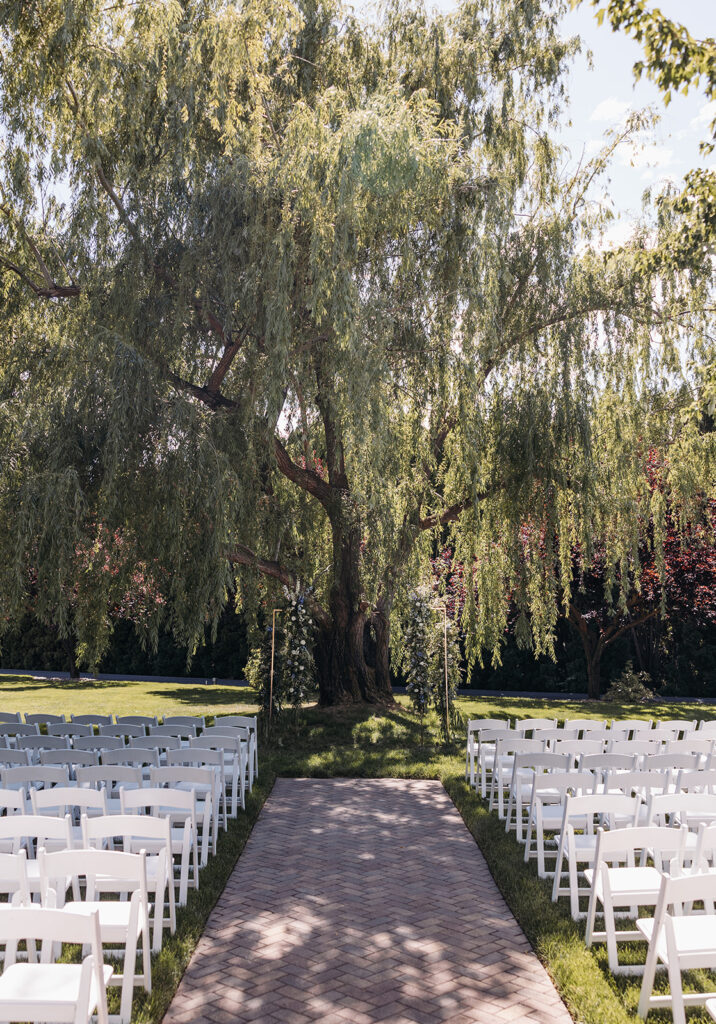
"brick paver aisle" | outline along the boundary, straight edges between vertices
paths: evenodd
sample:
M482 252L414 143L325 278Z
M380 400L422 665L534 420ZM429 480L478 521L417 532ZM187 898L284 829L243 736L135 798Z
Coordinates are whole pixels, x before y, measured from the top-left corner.
M206 929L165 1018L165 1024L240 1024L254 1021L269 1024L367 1024L529 1022L567 1024L572 1020L498 891L481 854L441 784L433 781L383 780L278 780Z

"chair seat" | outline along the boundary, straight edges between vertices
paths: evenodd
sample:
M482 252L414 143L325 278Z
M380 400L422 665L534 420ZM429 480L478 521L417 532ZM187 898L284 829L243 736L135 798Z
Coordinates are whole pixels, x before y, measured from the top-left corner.
M613 904L617 906L636 904L655 905L660 889L662 875L656 868L648 866L641 867L620 867L610 868L608 872ZM597 896L601 901L603 897L601 874L596 881ZM593 884L594 869L589 868L584 871L584 875L590 885Z
M716 915L696 913L684 916L671 918L673 925L676 946L682 971L700 967L716 968ZM654 918L647 918L636 921L637 928L650 943L654 928ZM665 929L662 929L657 941L657 955L664 964L668 965L668 956Z
M131 911L131 903L127 900L104 900L100 901L75 901L67 903L64 908L68 913L79 914L89 916L94 910L99 911L99 921L101 938L103 943L126 942ZM138 920L137 937L141 934L141 922Z
M52 1007L51 1020L74 1022L79 995L82 964L37 964L17 963L6 967L0 979L0 1005L0 1015L7 1014L10 1003L32 1019L47 1020L47 1008ZM114 973L112 967L105 964L103 970L106 986ZM92 985L92 999L97 1000L96 984ZM44 999L40 993L45 993Z

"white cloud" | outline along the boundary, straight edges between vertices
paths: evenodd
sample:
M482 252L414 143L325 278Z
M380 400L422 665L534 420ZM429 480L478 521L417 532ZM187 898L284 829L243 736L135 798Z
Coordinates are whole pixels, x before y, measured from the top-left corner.
M607 122L612 123L617 122L621 122L630 109L630 104L620 100L615 97L611 97L599 103L590 116L590 121Z
M696 131L700 131L709 127L712 121L716 116L716 99L703 104L698 113L690 122L690 127Z
M632 147L621 152L620 161L623 166L629 166L637 168L662 168L670 166L674 160L674 151L666 146L651 143L645 145Z

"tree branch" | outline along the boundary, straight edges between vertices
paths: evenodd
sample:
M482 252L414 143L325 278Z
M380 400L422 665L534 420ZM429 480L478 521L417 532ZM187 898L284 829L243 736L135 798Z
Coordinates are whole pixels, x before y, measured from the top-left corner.
M274 453L279 470L285 477L315 497L327 509L335 503L336 496L334 488L314 471L308 468L304 469L295 464L278 437L273 438Z
M293 587L300 582L295 575L277 561L263 558L244 545L236 544L228 555L228 559L231 563L245 566L256 570L262 574L278 580L281 584L287 587ZM327 629L330 625L330 617L312 593L305 593L305 598L315 621L321 626Z

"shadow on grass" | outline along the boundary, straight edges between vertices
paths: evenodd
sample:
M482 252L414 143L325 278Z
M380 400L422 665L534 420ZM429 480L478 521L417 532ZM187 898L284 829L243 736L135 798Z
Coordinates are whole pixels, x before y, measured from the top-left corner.
M148 695L157 697L163 700L171 699L178 704L184 704L190 706L204 706L214 704L218 705L253 704L258 703L258 695L256 690L248 687L219 687L210 684L196 686L180 685L173 689L150 690Z

